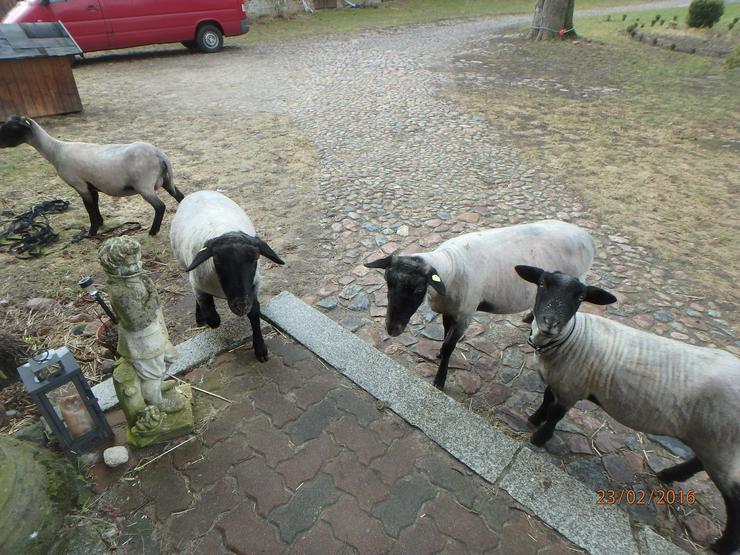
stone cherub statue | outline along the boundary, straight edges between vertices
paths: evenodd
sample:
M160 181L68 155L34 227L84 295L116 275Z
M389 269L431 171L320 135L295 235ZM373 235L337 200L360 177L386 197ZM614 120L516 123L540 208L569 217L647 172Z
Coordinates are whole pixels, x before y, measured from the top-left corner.
M120 358L114 372L114 385L129 425L128 441L135 446L142 446L159 441L164 441L192 430L192 413L189 386L175 387L174 380L163 381L166 374L166 364L178 355L169 340L155 285L151 278L142 272L140 244L135 240L126 236L108 239L99 250L99 260L107 276L107 285L112 309L117 321L118 341L117 351Z

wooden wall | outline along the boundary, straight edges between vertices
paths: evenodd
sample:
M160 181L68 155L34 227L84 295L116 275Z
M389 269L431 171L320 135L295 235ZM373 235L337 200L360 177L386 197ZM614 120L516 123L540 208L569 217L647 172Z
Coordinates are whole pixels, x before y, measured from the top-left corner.
M0 21L15 5L17 0L0 0Z
M0 121L6 120L9 116L14 114L34 117L82 111L82 105L73 75L70 60L65 57L45 57L10 60L0 60Z

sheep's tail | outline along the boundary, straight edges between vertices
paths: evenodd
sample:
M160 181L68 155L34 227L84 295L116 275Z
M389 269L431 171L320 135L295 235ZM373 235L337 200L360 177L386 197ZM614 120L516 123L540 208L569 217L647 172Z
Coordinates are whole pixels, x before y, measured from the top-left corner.
M174 185L172 167L168 158L162 153L160 153L161 171L160 177L162 178L162 185L165 190L179 202L185 197Z

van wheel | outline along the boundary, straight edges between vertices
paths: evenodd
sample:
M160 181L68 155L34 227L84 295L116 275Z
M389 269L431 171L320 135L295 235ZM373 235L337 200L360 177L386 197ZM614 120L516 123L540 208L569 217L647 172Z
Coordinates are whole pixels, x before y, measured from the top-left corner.
M223 36L220 30L214 25L207 24L199 28L196 37L196 46L201 52L208 53L217 52L223 48Z
M181 44L185 47L191 50L195 50L196 48L196 42L193 40L189 41L182 41Z

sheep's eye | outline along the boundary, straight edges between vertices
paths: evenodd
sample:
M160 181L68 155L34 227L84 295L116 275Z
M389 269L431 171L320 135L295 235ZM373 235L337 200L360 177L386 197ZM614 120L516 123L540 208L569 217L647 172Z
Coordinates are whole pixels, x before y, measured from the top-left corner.
M417 295L419 295L423 293L424 292L426 288L424 287L418 287L414 290L414 294Z
M580 302L584 301L585 297L584 295L580 295L579 294L578 299Z

